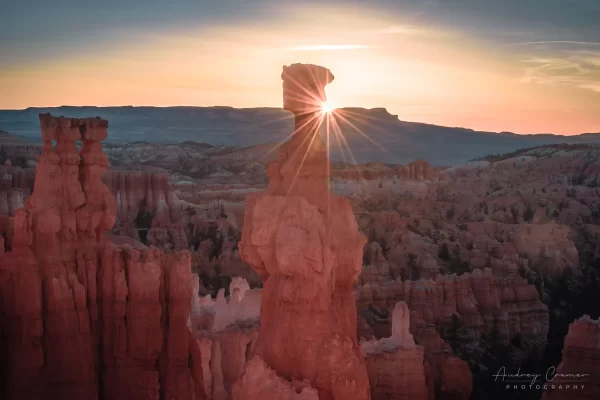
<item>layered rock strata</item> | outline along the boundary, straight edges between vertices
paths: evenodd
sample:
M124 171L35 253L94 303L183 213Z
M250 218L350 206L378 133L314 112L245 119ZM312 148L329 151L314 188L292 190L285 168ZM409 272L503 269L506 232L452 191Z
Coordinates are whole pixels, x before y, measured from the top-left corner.
M510 340L518 336L529 343L545 343L549 325L548 309L541 301L534 285L529 284L514 271L502 277L494 275L490 269L477 270L470 274L443 276L439 275L435 280L403 281L394 281L383 284L364 285L358 287L356 293L360 319L359 336L367 338L389 336L392 325L389 317L397 301L405 301L411 311L410 329L417 342L424 347L425 360L428 364L428 383L430 390L443 390L444 385L451 391L459 390L452 387L452 383L445 378L453 370L444 367L455 355L445 339L466 352L478 347L483 336L499 344L508 344ZM460 363L465 376L470 377L468 365L457 358L453 363ZM470 394L470 387L465 382L459 392Z
M39 156L33 193L23 208L16 210L7 244L8 253L0 259L0 336L2 399L38 399L205 399L202 372L196 344L187 326L191 305L191 268L189 252L163 254L155 249L113 245L104 235L115 223L116 201L100 178L109 164L100 144L107 136L107 121L98 118L86 119L57 118L47 114L40 116L44 152ZM82 141L81 151L77 153L75 141Z
M390 310L397 301L406 301L412 311L418 312L424 323L431 324L442 330L452 328L453 318L458 318L465 331L465 343L477 344L482 335L497 334L499 343L507 344L509 340L517 335L542 339L546 337L548 330L548 309L541 301L534 285L528 283L515 272L503 277L494 275L490 268L468 274L443 276L439 275L435 280L403 281L394 281L383 284L358 286L356 294L361 316L369 318L369 309ZM365 331L362 335L369 338L372 332Z
M321 103L325 101L324 86L333 80L331 71L315 65L293 64L283 70L284 108L295 114L296 131L289 141L281 146L278 157L266 168L271 182L263 193L248 195L242 240L239 244L241 257L263 276L264 280L258 338L252 354L258 357L280 377L289 382L306 380L317 390L319 399L341 400L371 399L366 367L356 336L356 307L353 294L353 284L357 281L362 262L362 248L367 239L360 234L349 203L346 199L331 195L328 189L329 163L326 146L317 131L326 116L321 113ZM249 365L243 378L234 385L234 400L257 398L253 393L260 393L254 385L264 385L254 380L261 361Z

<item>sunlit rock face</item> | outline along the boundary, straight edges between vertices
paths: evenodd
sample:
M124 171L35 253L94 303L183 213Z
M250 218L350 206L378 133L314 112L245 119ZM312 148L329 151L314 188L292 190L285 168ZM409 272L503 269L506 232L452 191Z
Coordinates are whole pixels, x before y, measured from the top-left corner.
M99 143L106 138L108 122L99 118L83 119L58 118L47 114L40 117L44 151L39 157L34 188L24 207L16 210L6 246L9 251L0 258L0 397L7 400L152 399L177 399L196 400L205 398L200 356L187 325L190 313L192 284L190 255L187 251L165 254L156 249L143 246L115 245L104 234L113 227L117 210L115 198L100 179L109 163ZM77 151L75 141L82 141L81 152Z
M321 105L327 101L325 91L325 87L335 79L330 70L321 66L309 64L301 64L297 63L289 66L284 66L281 77L283 81L283 108L288 111L292 112L297 117L308 115L312 115L321 110Z
M544 393L542 400L563 400L596 399L600 398L600 319L594 320L586 315L570 324L568 334L565 338L561 364L549 376L553 377L552 382L547 383L548 388ZM565 385L570 385L571 389L565 389ZM573 389L576 384L579 389ZM550 384L556 385L553 389ZM562 383L562 388L557 387Z
M358 344L356 332L357 324L353 288L361 269L363 246L367 239L360 234L349 203L346 199L334 196L329 192L327 178L330 168L325 145L317 132L321 116L320 105L325 99L323 87L334 79L326 68L310 65L295 64L283 69L284 107L296 115L296 133L281 148L277 158L268 166L269 184L264 193L248 195L242 240L239 244L241 257L264 277L259 334L253 353L280 377L289 382L307 380L318 393L320 399L371 399L366 366ZM275 379L268 372L255 370L264 368L259 360L248 364L244 377L233 386L234 400L252 399L258 391L256 385L275 385ZM264 380L251 379L256 375L266 376Z

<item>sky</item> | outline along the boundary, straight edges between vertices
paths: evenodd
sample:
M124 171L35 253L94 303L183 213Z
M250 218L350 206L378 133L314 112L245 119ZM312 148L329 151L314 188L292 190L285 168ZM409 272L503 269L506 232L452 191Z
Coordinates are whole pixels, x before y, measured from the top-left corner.
M493 131L570 134L600 131L600 0L296 0L169 0L57 0L39 3L28 0L0 0L0 109L73 105L144 105L165 106L176 105L252 107L282 107L281 67L295 62L317 63L331 69L336 79L327 88L328 97L336 107L384 107L404 120Z

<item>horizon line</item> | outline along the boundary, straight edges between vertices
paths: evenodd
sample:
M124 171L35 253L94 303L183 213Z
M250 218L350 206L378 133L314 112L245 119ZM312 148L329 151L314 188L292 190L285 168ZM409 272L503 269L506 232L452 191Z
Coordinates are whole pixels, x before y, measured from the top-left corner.
M0 112L13 112L26 111L30 109L56 109L65 107L80 108L172 108L227 108L237 110L268 109L280 110L285 111L283 107L269 106L241 107L236 107L225 105L202 106L194 105L168 105L166 106L152 105L61 105L59 106L32 106L21 109L0 109ZM354 106L346 106L344 107L338 107L335 109L361 109L369 111L376 110L384 110L390 115L396 117L399 122L403 122L441 127L451 129L460 129L489 134L508 134L522 136L541 136L545 135L566 137L588 135L595 135L600 134L600 130L597 132L586 132L576 133L571 135L547 132L529 133L520 133L502 130L503 131L479 130L462 126L437 125L433 123L418 121L412 121L401 119L399 115L393 114L388 111L387 107L374 107L370 108ZM3 131L9 133L8 131Z

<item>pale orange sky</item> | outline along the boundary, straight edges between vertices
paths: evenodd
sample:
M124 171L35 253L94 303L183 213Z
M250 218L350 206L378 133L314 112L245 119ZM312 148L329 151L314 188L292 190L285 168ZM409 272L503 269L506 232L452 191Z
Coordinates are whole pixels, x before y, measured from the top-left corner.
M41 60L0 64L0 109L18 109L35 106L84 105L153 105L157 106L186 105L204 106L225 105L236 107L281 106L281 67L296 62L314 63L328 67L336 77L328 89L328 96L336 106L383 107L403 120L472 128L480 130L570 134L600 131L600 80L600 76L576 72L583 65L600 67L600 52L560 53L531 53L527 47L497 44L452 28L410 22L368 9L348 11L338 7L317 8L288 7L279 19L195 28L184 27L153 31L125 30L119 33L122 40L95 50L79 50L45 57Z

